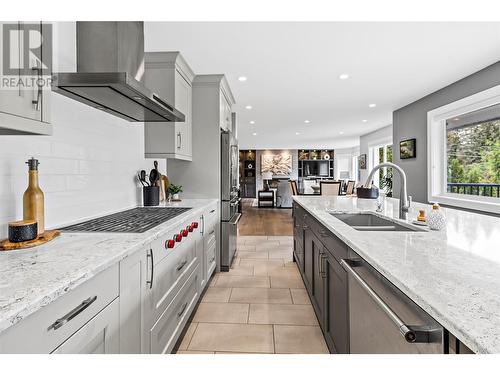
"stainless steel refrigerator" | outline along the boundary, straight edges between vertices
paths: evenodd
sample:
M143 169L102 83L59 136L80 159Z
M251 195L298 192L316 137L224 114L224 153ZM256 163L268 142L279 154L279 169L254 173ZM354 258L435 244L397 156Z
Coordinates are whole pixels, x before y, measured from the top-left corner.
M241 200L239 192L239 154L238 145L236 137L236 121L235 112L232 115L232 125L230 131L221 131L221 227L221 260L220 267L221 271L229 271L236 251L237 241L237 226L242 214L240 208Z

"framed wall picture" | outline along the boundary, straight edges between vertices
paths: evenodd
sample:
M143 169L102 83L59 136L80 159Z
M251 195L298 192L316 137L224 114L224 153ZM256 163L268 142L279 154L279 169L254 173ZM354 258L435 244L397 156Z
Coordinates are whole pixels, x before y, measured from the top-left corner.
M413 139L409 139L401 141L400 144L400 159L405 159L416 158L416 140L414 137Z
M362 154L358 157L358 161L359 169L366 169L367 167L366 162L367 156L366 154Z

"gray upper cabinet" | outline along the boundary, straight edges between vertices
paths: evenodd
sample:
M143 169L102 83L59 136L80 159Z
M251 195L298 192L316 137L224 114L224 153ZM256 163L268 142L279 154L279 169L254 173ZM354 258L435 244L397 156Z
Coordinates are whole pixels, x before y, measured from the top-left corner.
M145 61L146 70L145 77L145 85L168 102L185 115L185 122L167 123L145 123L145 158L165 158L192 161L192 84L194 77L193 72L179 52L146 52Z
M33 38L48 36L46 42L41 44L41 55L43 60L44 53L52 53L47 43L50 43L48 24L39 22L26 23L22 22L0 22L0 40L4 40L4 26L13 25L9 35L5 35L10 41L10 53L8 57L10 68L17 67L17 73L5 74L3 59L0 59L1 72L4 82L9 81L9 87L0 87L0 135L52 135L52 128L50 121L50 86L40 88L37 83L39 78L46 82L51 73L44 72L42 78L41 62L34 54L25 52L25 41L28 41L27 35Z

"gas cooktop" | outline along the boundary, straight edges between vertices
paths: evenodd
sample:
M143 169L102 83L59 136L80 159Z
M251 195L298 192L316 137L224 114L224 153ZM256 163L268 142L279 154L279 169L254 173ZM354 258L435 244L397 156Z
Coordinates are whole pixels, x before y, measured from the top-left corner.
M129 233L142 233L178 216L192 208L186 208L172 207L168 208L150 207L139 207L132 209L101 217L65 227L60 229L61 231L72 232L106 232Z

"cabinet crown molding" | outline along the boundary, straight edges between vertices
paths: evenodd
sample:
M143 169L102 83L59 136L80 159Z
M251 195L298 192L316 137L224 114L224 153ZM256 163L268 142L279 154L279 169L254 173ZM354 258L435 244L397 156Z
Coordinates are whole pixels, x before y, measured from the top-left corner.
M208 74L206 75L196 75L193 81L193 86L219 86L230 103L230 104L234 105L236 102L226 77L224 74Z
M163 52L146 52L145 57L145 69L164 68L177 68L191 83L196 75L195 74L179 51L167 51Z

